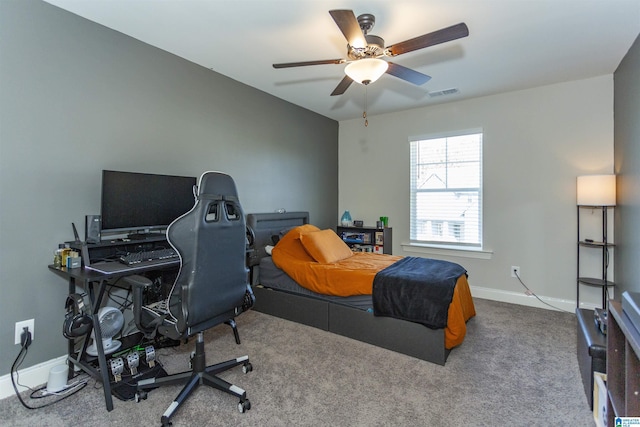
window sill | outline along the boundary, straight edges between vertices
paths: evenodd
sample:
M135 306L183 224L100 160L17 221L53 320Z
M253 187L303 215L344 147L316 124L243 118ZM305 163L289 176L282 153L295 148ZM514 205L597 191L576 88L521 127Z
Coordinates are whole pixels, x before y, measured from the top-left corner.
M464 249L457 247L438 246L413 243L402 243L401 246L404 251L424 254L437 255L454 256L467 258L484 259L492 259L493 251L478 249Z

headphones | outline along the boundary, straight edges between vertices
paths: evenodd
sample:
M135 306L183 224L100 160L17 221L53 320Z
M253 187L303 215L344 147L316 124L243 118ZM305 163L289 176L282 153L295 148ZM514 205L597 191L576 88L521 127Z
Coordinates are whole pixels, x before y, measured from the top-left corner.
M84 313L85 305L83 297L77 293L68 295L65 305L66 311L67 309L63 326L63 335L68 339L84 336L88 333L92 325L92 320L90 316Z

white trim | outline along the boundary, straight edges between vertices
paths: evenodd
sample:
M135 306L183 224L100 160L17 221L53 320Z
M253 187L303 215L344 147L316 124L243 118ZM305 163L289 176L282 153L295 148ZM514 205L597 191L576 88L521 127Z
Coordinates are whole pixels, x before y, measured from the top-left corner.
M413 135L408 137L408 142L420 141L423 140L445 138L459 136L471 135L480 133L484 133L483 127L478 127L476 128L470 128L462 130L454 130L438 132L426 134Z
M554 310L553 308L539 301L535 296L531 296L521 293L474 286L470 286L473 297L533 307ZM570 313L575 313L576 307L576 301L546 297L538 295L541 300L557 308ZM592 309L600 306L587 303L581 303L581 308Z
M65 355L18 371L20 383L28 386L32 388L35 388L47 383L50 369L55 366L66 363L68 357ZM15 396L15 392L11 380L11 373L0 377L0 400L11 396ZM28 389L17 385L19 393Z
M465 258L486 259L491 259L494 251L477 249L467 249L459 247L454 248L442 246L433 246L424 244L410 243L401 243L402 251L433 255L439 255L461 257Z

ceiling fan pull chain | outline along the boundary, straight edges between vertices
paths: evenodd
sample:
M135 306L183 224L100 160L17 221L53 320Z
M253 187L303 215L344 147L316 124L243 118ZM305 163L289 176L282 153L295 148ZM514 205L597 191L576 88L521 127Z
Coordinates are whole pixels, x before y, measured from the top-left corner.
M365 127L368 127L368 121L366 112L367 106L367 87L365 84L365 90L364 105L363 118L365 119L364 123Z

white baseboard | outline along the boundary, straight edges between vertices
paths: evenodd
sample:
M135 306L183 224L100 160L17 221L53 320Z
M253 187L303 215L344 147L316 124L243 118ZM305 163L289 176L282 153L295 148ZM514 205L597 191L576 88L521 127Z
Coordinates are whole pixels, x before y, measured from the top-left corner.
M576 301L538 296L543 301L550 305L547 305L540 301L534 296L530 296L520 292L513 292L473 286L470 286L473 297L528 306L532 307L541 308L552 310L558 310L575 313L576 305ZM592 309L600 306L588 303L581 303L581 308Z
M65 355L18 371L20 383L31 388L36 388L47 383L50 369L55 366L66 363L68 357ZM0 400L11 396L15 396L15 392L11 380L11 375L9 374L0 377ZM18 391L21 392L27 390L27 388L17 385Z

